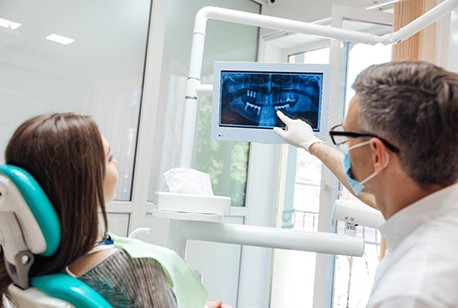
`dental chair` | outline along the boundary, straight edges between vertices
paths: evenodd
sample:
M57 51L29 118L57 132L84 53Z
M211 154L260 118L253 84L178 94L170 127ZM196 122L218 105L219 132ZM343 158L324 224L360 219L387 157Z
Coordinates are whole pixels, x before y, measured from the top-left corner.
M22 307L111 307L107 301L85 283L64 273L49 274L30 278L28 274L34 260L34 255L52 256L58 249L61 238L60 223L57 214L46 195L34 178L23 169L10 165L0 165L0 243L3 253L7 272L13 282L9 287L7 292L9 296L17 306Z

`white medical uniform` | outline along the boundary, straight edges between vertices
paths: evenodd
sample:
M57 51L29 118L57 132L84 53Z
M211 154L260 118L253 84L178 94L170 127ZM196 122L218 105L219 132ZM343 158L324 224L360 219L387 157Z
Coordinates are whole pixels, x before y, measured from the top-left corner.
M414 307L458 307L458 184L455 184L425 197L398 212L379 228L387 243L387 254L379 265L376 273L368 307L401 307L405 308Z

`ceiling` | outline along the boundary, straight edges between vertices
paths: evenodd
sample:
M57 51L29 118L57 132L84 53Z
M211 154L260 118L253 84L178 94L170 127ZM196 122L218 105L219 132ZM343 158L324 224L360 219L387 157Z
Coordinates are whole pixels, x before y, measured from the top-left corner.
M375 5L380 5L393 3L393 0L322 0L318 1L312 0L254 0L263 5L263 14L280 17L290 18L291 19L312 22L329 17L332 9L332 5L343 5L353 7L364 8L371 7ZM382 9L386 7L381 6Z
M137 56L135 51L140 47L133 42L142 42L146 40L147 23L150 0L125 1L121 0L111 0L111 5L107 5L107 0L83 0L79 1L67 0L43 0L39 1L25 0L2 0L0 4L0 18L6 18L23 24L16 30L6 29L0 26L0 65L4 71L12 66L27 71L43 72L58 77L58 73L64 68L68 71L86 74L88 78L95 78L93 71L102 71L118 70L120 65L128 67L129 58ZM366 7L372 5L376 2L388 2L388 0L319 0L255 0L263 5L263 14L311 22L325 18L330 16L333 4L345 5L359 7ZM74 38L75 42L68 46L64 46L44 39L48 34L55 33ZM96 66L100 66L98 70L94 70Z

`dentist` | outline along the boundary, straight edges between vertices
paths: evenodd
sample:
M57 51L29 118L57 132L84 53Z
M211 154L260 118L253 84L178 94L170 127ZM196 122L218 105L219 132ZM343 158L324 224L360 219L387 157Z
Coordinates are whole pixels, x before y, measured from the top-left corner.
M286 129L274 128L275 132L287 142L297 147L303 148L321 160L337 177L340 181L364 202L380 210L387 222L379 228L387 243L387 254L379 265L367 307L457 307L458 295L454 288L458 271L458 75L431 64L423 62L403 61L370 66L360 73L353 85L356 93L352 99L343 124L331 128L330 135L333 143L341 148L341 152L333 147L324 143L315 136L309 125L302 121L291 119L279 112L278 116L286 125Z

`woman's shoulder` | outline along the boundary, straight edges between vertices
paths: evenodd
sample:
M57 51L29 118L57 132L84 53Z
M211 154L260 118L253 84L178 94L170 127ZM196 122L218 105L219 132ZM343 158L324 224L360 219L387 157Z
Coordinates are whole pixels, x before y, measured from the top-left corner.
M176 298L171 286L164 273L161 264L154 259L148 258L133 258L124 249L118 249L117 251L105 259L100 263L82 275L80 279L91 286L105 298L116 298L116 303L124 303L128 302L127 306L150 307L176 307Z
M67 266L67 272L73 276L79 277L95 267L102 263L107 259L114 254L118 252L122 251L113 245L102 245L97 247L87 254L80 257Z
M107 271L123 276L127 278L133 275L144 276L142 279L151 279L151 277L163 276L164 272L161 263L153 258L134 258L125 250L121 248L115 248L111 254L107 255L91 268L82 275L83 276L87 274L101 273ZM151 273L157 273L158 275L151 275Z

